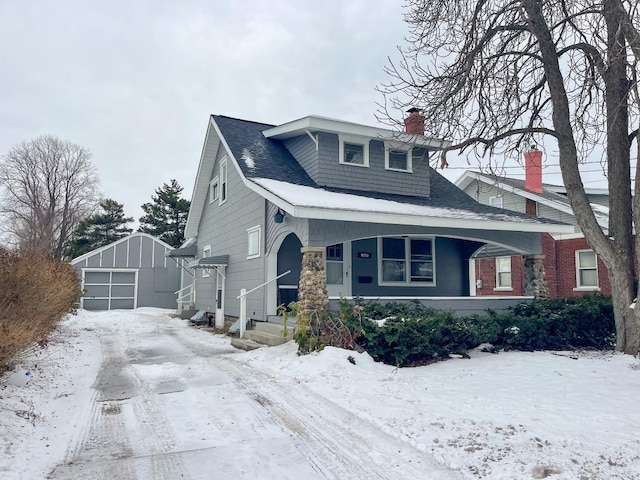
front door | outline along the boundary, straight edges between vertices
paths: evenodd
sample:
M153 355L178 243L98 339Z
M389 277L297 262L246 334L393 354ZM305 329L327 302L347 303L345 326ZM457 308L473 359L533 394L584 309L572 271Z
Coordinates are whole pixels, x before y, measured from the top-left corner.
M345 242L326 247L325 258L325 269L327 292L330 297L338 297L341 295L347 297L351 297L351 242Z

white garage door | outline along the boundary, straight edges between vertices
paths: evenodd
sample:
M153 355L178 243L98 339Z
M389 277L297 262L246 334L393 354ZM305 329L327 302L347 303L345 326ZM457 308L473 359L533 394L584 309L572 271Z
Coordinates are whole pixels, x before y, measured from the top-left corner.
M85 269L83 272L83 288L85 292L81 302L82 308L89 310L131 309L136 308L137 298L136 294L137 290L137 270L89 270Z

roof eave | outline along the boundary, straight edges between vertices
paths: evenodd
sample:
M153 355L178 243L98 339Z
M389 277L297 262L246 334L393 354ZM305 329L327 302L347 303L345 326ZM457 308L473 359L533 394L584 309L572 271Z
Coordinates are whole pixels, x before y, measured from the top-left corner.
M263 131L264 138L285 139L305 134L305 131L320 131L341 134L339 133L368 137L375 139L400 141L435 148L441 148L451 146L451 141L416 135L412 135L392 130L349 122L318 116L307 116Z

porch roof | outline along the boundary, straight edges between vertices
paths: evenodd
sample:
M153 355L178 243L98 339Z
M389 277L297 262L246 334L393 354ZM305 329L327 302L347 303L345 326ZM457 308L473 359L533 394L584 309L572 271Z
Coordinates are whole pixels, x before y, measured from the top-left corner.
M188 268L214 268L220 266L225 266L229 264L229 255L218 255L220 256L206 257L193 261L188 264Z
M252 182L263 196L294 217L316 219L422 226L529 232L574 233L574 226L503 209L487 206L471 201L461 205L456 205L454 196L449 203L398 195L386 195L369 192L357 192L300 185L267 178L251 178Z
M174 258L189 257L197 257L197 248L196 244L191 246L183 247L174 249L166 253L165 256Z

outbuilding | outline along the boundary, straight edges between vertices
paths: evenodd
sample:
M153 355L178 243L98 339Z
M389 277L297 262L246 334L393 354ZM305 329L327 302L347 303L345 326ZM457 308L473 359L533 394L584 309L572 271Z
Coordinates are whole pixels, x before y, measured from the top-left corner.
M180 288L181 260L171 258L166 255L173 249L170 245L146 233L135 233L92 251L71 260L71 264L77 271L81 279L84 294L80 302L80 307L87 310L131 309L141 307L176 308L176 293Z

